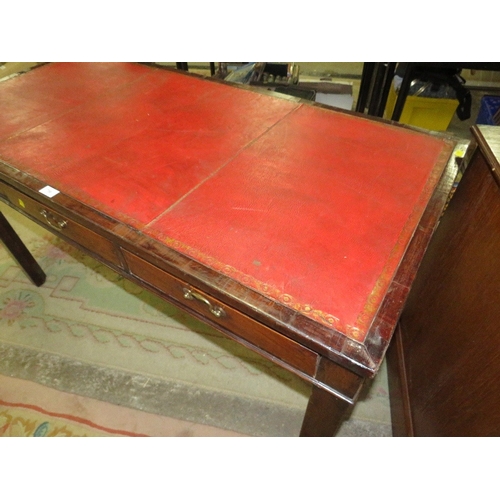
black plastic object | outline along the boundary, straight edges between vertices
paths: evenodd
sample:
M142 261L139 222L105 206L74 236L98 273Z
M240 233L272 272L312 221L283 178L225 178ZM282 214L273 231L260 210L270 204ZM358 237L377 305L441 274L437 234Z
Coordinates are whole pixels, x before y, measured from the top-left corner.
M279 86L275 88L274 87L274 91L280 93L308 100L315 101L316 93L314 90L302 89L298 87L290 86Z

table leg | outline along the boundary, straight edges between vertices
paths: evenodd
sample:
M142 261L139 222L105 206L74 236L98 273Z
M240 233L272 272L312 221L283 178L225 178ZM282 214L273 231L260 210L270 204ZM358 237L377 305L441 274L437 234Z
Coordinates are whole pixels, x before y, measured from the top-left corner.
M340 426L352 408L364 382L363 378L330 361L323 358L319 364L316 379L333 388L340 394L344 395L345 399L336 395L321 387L314 385L308 404L300 433L300 437L333 437L338 431Z
M46 281L46 275L19 237L7 220L4 215L0 211L0 239L15 259L33 282L36 286L40 286Z
M338 431L341 424L352 405L327 391L314 385L306 411L300 434L301 437L333 437Z

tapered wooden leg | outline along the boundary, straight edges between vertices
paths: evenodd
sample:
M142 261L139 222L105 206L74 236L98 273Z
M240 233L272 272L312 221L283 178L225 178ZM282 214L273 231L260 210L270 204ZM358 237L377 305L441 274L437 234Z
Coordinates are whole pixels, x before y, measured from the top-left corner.
M364 379L358 375L324 358L319 363L316 378L346 397L346 399L337 396L323 388L314 385L308 404L300 433L301 437L333 437L338 431L340 426L352 408L363 384Z
M313 388L306 411L301 430L300 436L305 437L332 437L337 433L342 422L352 406L351 404L318 387L313 386Z
M0 239L5 245L15 259L33 282L36 286L40 286L46 281L46 275L19 237L7 220L4 215L0 212Z

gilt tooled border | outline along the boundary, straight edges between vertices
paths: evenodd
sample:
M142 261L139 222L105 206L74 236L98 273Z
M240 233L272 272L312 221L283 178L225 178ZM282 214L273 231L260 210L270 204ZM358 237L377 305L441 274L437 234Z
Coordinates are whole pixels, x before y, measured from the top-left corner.
M365 335L359 328L351 325L344 325L338 317L315 308L309 304L305 304L298 301L291 295L283 292L280 288L264 283L257 279L246 274L230 265L221 262L186 244L172 238L163 236L162 240L170 247L225 275L284 305L320 323L343 333L355 340L362 341Z
M299 301L279 288L265 283L240 271L232 266L221 262L186 244L172 238L163 235L160 239L172 248L223 274L292 309L330 328L334 329L359 342L363 342L367 335L370 326L382 303L383 297L395 275L405 251L415 231L429 201L442 174L442 170L434 169L431 173L389 256L388 260L367 299L363 308L358 316L354 325L344 323L336 316Z
M381 305L381 300L393 279L394 279L399 268L399 264L398 260L402 259L409 245L428 204L446 168L447 162L450 152L445 146L439 155L438 164L442 165L442 169L434 168L431 172L400 234L396 243L391 251L387 262L380 276L368 297L364 307L356 321L357 326L366 332L370 326ZM360 340L357 336L353 338Z

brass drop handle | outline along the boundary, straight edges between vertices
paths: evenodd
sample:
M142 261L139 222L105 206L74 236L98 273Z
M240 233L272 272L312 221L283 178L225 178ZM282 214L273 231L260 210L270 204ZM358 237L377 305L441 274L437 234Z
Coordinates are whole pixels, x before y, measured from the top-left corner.
M55 229L59 231L63 230L67 225L67 221L65 220L57 220L55 216L51 214L44 209L40 211L40 213L45 219L48 225Z
M189 289L185 288L183 290L184 294L184 298L190 300L197 300L207 305L208 308L211 313L218 318L225 316L225 311L221 307L215 306L205 297L199 293Z

